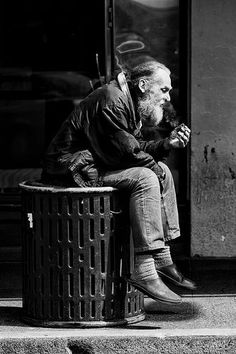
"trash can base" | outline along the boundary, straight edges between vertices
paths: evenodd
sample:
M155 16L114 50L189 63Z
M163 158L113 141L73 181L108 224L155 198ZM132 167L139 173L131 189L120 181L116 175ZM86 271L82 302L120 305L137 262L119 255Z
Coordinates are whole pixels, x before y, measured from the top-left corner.
M22 321L33 326L41 327L58 328L88 328L109 327L114 327L123 326L136 323L145 320L145 313L141 313L141 314L123 319L119 319L112 321L83 321L56 321L42 320L30 318L26 316L22 316Z

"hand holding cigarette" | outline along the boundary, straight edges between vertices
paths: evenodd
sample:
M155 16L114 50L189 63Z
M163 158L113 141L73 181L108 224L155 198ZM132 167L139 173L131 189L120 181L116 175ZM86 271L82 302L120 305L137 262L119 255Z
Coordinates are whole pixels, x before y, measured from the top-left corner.
M183 123L182 123L174 129L171 133L169 139L168 137L169 142L169 146L173 148L181 148L185 147L188 143L190 138L191 130Z

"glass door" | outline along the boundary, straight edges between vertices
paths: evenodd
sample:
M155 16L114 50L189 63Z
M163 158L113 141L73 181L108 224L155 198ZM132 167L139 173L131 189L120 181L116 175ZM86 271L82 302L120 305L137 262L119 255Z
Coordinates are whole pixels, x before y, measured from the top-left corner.
M168 136L173 127L182 122L188 125L187 104L187 67L188 63L187 48L187 23L188 17L187 13L188 7L186 1L185 5L180 5L180 0L115 0L115 19L114 23L115 31L115 65L125 70L128 67L132 67L143 61L154 59L165 64L171 70L171 74L173 90L171 92L171 104L166 108L163 121L157 128L147 128L143 127L143 133L146 139L153 139ZM189 211L188 188L188 150L182 151L172 151L167 162L172 172L174 178L178 200L181 226L183 236L176 243L175 249L177 253L183 254L183 250L188 254L189 240Z

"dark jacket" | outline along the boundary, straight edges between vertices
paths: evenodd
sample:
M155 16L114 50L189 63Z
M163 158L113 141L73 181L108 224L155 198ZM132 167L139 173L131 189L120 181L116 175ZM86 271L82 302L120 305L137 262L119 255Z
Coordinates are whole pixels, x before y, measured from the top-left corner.
M164 140L156 141L143 141L140 131L141 124L136 118L131 96L123 74L118 75L117 79L97 89L79 103L77 107L65 121L47 149L44 160L42 179L45 182L63 182L74 183L80 186L102 185L102 176L104 171L113 170L125 169L130 167L141 166L147 167L157 172L158 167L156 162L161 160L169 153L164 147Z

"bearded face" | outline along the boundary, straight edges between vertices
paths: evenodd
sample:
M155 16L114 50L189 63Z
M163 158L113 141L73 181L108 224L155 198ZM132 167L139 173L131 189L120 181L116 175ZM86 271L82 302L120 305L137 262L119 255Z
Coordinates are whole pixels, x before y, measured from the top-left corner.
M137 104L137 111L140 118L141 119L144 126L150 126L154 127L158 125L162 120L163 118L163 103L157 98L156 98L154 93L149 90L149 91L145 93L142 97L139 97Z
M152 77L148 78L141 78L139 82L139 96L137 102L137 111L143 125L156 127L163 119L163 107L166 102L170 101L170 97L169 93L172 88L171 85L171 81L169 73L164 70L160 69Z

